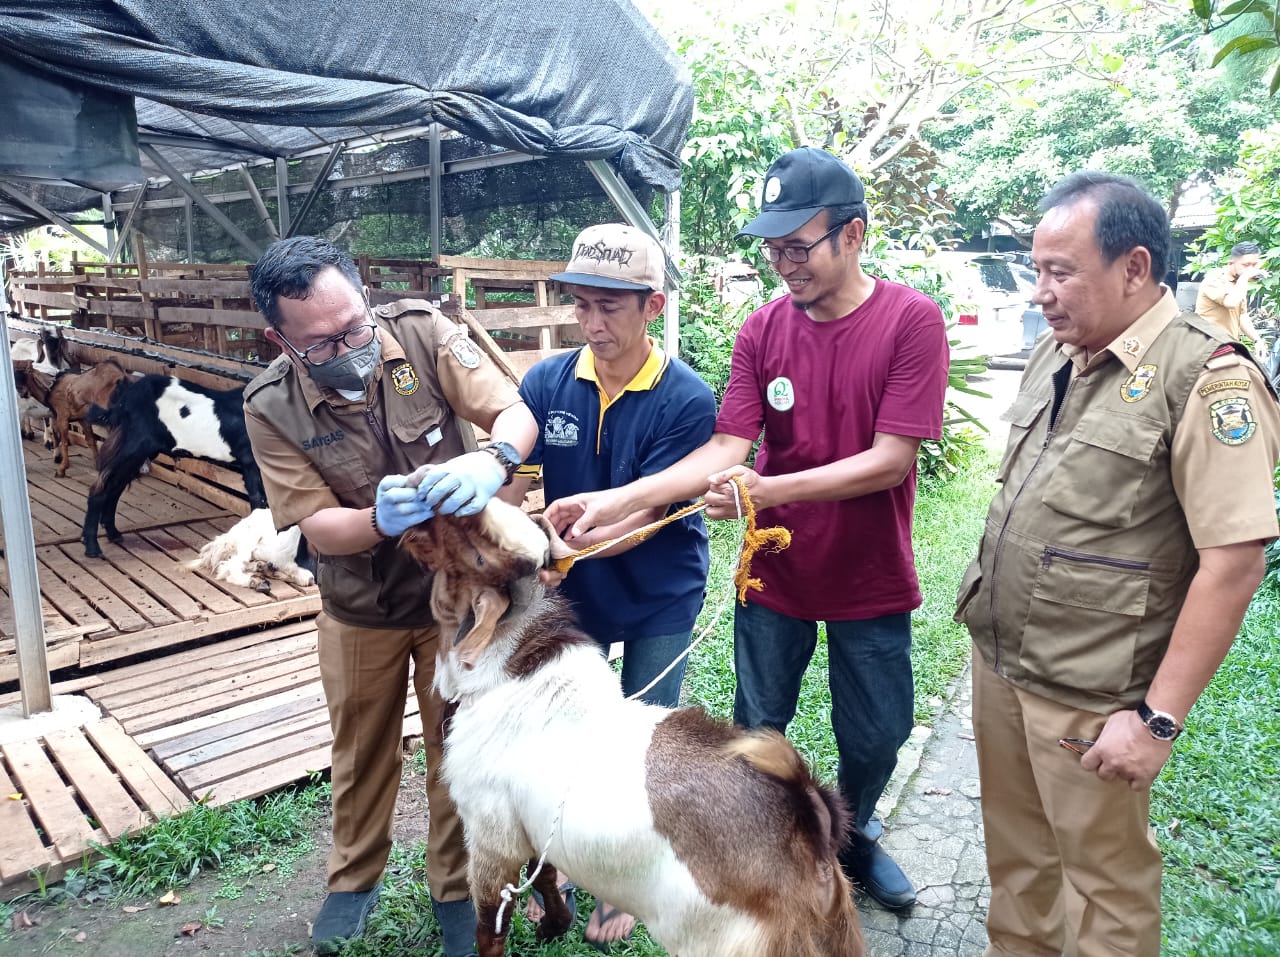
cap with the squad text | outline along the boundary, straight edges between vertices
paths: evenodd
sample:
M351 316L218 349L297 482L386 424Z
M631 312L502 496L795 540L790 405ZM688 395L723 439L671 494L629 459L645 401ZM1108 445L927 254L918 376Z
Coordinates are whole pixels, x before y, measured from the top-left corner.
M799 229L826 207L866 202L863 182L848 165L830 152L812 147L803 147L784 154L766 172L761 213L738 233L737 237L750 236L773 239L789 235Z
M584 229L575 240L572 255L565 272L548 277L560 282L597 287L641 291L647 290L660 291L664 288L665 254L656 240L638 228L622 224L603 224Z

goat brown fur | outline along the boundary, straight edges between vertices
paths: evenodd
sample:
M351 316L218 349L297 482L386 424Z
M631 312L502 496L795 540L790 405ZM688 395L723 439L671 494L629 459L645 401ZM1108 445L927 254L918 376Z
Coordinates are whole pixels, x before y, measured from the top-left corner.
M92 405L106 406L117 383L129 375L116 360L107 360L82 373L62 372L52 381L45 404L52 409L54 416L54 441L59 449L55 456L56 476L65 476L69 457L69 433L71 422L78 421L82 423L83 432L93 455L95 469L98 465L98 443L93 427L84 420Z

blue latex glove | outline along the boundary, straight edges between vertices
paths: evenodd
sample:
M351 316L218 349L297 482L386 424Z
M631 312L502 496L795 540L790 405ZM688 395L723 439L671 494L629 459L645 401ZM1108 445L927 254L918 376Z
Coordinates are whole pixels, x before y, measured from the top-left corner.
M376 492L375 509L377 527L387 537L397 537L409 528L428 520L435 514L435 510L422 499L419 489L407 486L405 475L387 475L380 481Z
M440 514L473 515L480 512L506 480L506 472L491 452L475 451L458 456L432 469L421 478L417 491L425 498L426 504Z

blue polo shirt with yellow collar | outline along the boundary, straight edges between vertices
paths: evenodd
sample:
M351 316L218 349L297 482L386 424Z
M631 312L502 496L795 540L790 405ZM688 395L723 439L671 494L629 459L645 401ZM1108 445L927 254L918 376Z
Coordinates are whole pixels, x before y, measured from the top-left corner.
M709 440L715 424L715 401L712 391L685 362L669 357L655 344L640 371L611 401L600 388L591 351L586 347L541 361L526 372L520 387L521 396L541 426L540 437L526 464L542 466L546 502L574 494L617 487L664 469ZM709 565L708 535L700 513L676 521L620 556L577 562L560 587L573 603L584 627L600 642L614 642L691 631L701 607Z

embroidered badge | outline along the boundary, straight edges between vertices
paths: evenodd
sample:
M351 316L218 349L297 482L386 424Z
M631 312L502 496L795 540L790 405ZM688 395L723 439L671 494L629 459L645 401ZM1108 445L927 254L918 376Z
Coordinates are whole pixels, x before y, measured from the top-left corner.
M481 359L478 349L465 335L457 335L449 343L450 350L458 361L464 368L473 369L479 366Z
M1249 390L1251 383L1249 379L1225 379L1212 382L1200 387L1197 391L1202 398L1219 391L1228 389Z
M764 202L773 202L780 196L782 189L782 184L780 179L775 176L768 179L765 185L764 198Z
M553 411L549 416L544 429L544 444L548 446L565 447L576 447L579 443L580 428L578 424L573 420L574 416L570 413L559 411Z
M795 405L795 398L793 386L789 378L781 375L768 384L766 391L766 398L771 407L778 411L783 412L789 411Z
M1122 398L1125 402L1132 403L1143 399L1149 392L1158 368L1152 364L1142 364L1135 369L1122 386Z
M1209 412L1211 420L1212 433L1220 442L1230 445L1241 445L1253 435L1256 429L1256 425L1247 397L1232 397L1219 400L1211 405Z
M1135 357L1143 348L1143 343L1137 336L1132 336L1126 338L1122 343L1122 349L1124 353Z
M392 381L396 392L404 397L414 394L418 389L420 381L415 371L410 363L406 362L395 367L391 373Z

